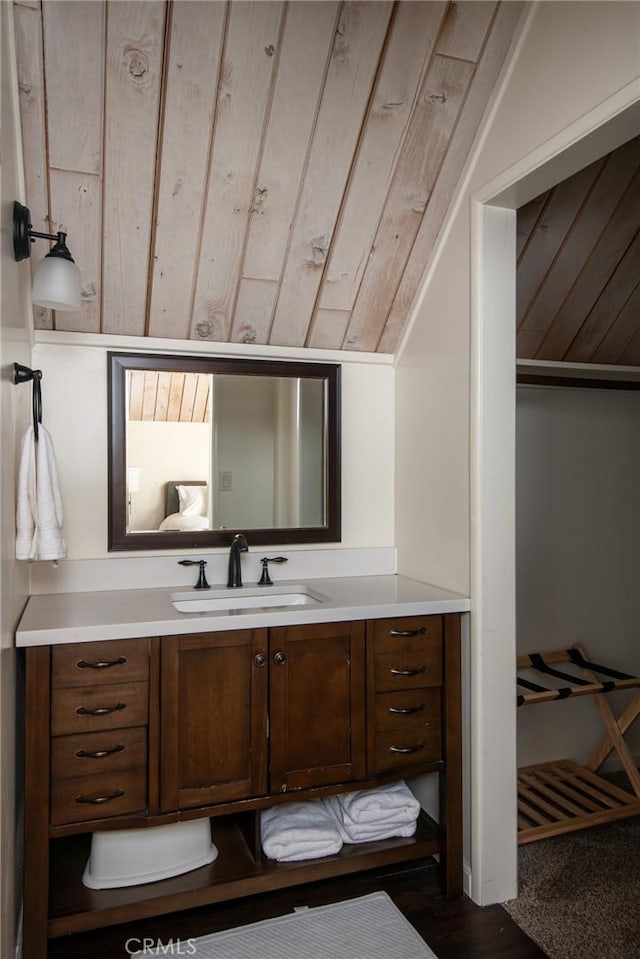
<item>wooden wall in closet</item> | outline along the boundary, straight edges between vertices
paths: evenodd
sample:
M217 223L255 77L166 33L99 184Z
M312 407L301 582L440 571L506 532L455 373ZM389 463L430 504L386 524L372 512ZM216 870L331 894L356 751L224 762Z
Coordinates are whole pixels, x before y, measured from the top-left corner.
M20 0L14 4L27 194L35 230L65 230L82 274L84 307L77 313L36 313L39 328L394 353L521 15L523 3L368 0L181 2L104 2L100 0Z

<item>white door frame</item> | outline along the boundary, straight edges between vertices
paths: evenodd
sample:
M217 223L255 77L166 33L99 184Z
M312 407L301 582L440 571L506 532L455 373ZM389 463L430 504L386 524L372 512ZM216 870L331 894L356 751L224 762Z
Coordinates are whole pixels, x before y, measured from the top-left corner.
M471 198L471 530L471 865L471 898L481 906L504 901L517 895L516 740L515 695L514 681L516 649L515 612L515 245L517 208L640 133L640 88L636 81L602 103L478 191Z

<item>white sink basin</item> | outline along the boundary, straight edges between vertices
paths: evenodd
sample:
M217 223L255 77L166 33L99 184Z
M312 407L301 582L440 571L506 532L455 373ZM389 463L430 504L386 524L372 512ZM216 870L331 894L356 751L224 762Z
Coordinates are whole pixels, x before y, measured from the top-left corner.
M321 604L327 598L303 586L294 585L283 587L268 587L252 589L242 587L238 589L216 589L208 591L194 591L171 594L170 601L177 611L185 613L229 613L287 607L314 606Z

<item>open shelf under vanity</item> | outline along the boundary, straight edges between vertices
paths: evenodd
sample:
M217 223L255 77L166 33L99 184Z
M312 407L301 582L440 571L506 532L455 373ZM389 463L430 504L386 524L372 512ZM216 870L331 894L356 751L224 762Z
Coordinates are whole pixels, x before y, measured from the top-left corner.
M297 862L281 863L266 859L259 847L253 851L244 826L234 815L213 819L213 838L218 851L217 859L210 864L180 875L158 881L127 887L97 890L88 889L81 880L90 850L90 833L51 840L50 865L50 893L48 935L52 938L125 922L133 918L143 918L224 901L243 896L360 871L428 857L438 853L438 825L422 812L414 836L344 846L338 855Z

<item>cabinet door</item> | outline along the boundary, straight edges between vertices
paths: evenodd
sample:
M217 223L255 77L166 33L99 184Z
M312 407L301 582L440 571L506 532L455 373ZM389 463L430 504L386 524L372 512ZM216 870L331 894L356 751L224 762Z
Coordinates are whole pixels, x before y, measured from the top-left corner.
M266 790L267 696L267 635L265 630L239 630L229 632L207 633L163 638L161 660L162 689L161 694L161 804L163 810L194 807L264 794Z
M270 788L272 793L363 779L365 772L365 682L364 623L354 622L276 628L270 631Z

